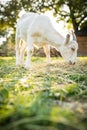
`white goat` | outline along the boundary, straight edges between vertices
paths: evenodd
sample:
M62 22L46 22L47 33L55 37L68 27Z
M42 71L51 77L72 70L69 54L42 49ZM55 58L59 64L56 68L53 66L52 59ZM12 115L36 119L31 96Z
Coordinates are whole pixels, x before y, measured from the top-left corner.
M66 36L66 38L65 38L54 29L50 20L47 16L43 15L40 15L36 13L25 13L20 19L17 24L16 35L16 65L21 65L21 67L24 63L24 56L26 49L27 51L27 57L25 67L27 69L31 68L30 67L30 63L33 50L34 46L40 47L44 47L44 51L46 55L47 59L47 61L50 61L50 46L52 46L56 48L61 54L64 59L70 64L75 64L77 55L78 43L76 42L76 38L74 32L73 35L73 39L74 40L70 41L70 36L68 33Z

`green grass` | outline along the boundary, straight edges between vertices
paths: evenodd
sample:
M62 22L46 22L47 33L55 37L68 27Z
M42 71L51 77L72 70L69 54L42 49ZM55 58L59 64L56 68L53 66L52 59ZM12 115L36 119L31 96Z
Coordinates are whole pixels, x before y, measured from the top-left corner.
M15 64L15 58L13 57L0 57L0 130L45 130L86 130L87 128L87 57L82 57L78 58L76 65L70 66L65 63L62 59L63 58L52 58L52 61L50 65L45 62L45 58L33 57L32 60L32 68L28 71L21 67L16 67Z

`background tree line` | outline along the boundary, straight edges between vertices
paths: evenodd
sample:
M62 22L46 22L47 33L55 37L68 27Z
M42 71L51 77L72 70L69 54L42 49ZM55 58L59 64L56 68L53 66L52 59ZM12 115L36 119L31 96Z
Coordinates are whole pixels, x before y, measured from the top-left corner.
M33 0L10 0L6 2L2 2L4 1L2 0L0 2L0 37L4 36L6 38L6 42L5 45L9 43L12 45L15 43L15 36L16 26L17 20L19 16L18 15L21 10L24 9L25 11L34 12L40 13L40 12L44 13L45 11L52 10L54 16L56 17L57 21L57 22L61 20L65 21L66 23L70 23L72 24L76 34L78 34L83 30L87 30L87 0ZM66 7L67 9L67 10L65 9ZM10 31L10 35L9 33Z

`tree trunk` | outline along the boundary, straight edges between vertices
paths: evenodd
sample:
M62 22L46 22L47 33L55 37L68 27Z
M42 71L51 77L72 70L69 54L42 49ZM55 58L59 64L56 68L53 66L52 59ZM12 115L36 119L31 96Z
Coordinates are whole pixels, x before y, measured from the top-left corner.
M76 18L74 16L74 10L72 9L71 2L68 4L70 11L70 17L72 21L73 27L76 34L77 34L78 30L78 23L76 22Z

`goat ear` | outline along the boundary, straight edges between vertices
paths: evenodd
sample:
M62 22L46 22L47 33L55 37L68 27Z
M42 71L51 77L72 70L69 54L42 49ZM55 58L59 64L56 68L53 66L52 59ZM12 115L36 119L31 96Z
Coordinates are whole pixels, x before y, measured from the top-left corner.
M66 35L65 44L68 44L70 40L70 35L68 34Z
M73 30L70 32L72 32L73 40L76 41L77 41L76 35L75 34Z

